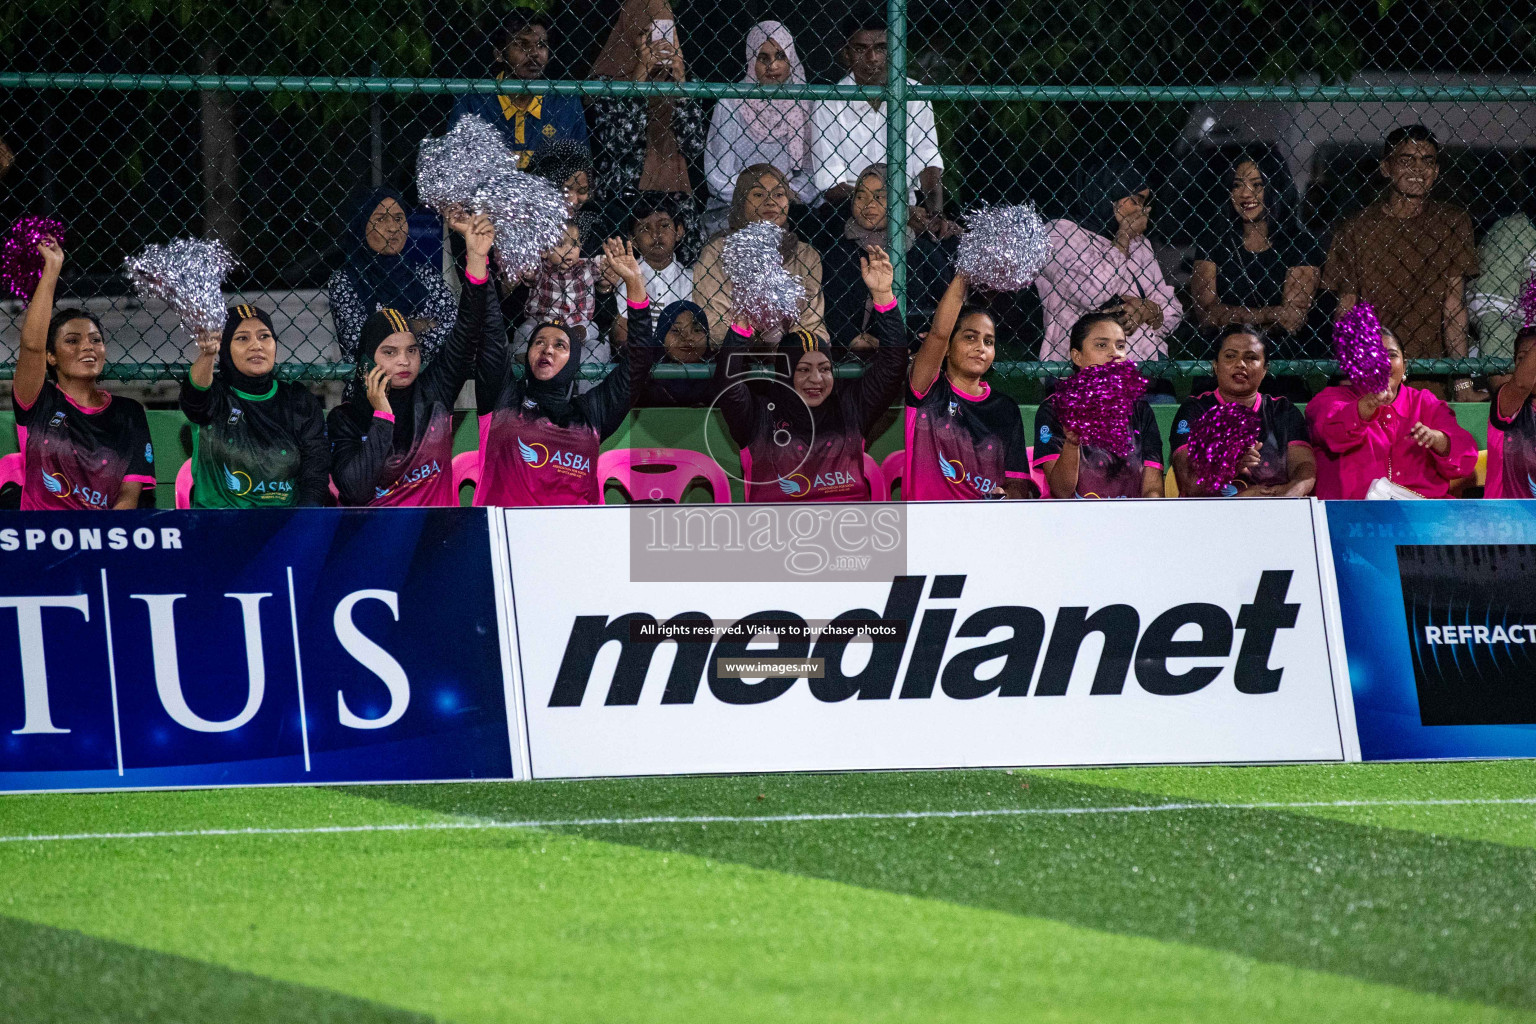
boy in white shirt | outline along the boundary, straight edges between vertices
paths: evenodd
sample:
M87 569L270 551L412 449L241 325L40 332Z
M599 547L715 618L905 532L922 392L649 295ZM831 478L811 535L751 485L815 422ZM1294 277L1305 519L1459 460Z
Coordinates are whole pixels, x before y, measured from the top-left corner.
M639 194L630 213L627 229L640 260L639 266L653 310L661 311L675 301L691 300L693 287L691 269L676 259L675 251L683 232L681 216L676 200L666 193L651 192ZM612 330L615 344L627 342L627 294L622 281L615 283L618 314Z

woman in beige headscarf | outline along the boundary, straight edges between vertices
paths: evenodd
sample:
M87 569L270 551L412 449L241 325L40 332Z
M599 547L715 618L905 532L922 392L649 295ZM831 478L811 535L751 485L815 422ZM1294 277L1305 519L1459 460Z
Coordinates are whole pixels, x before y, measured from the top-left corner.
M609 212L608 220L618 220L616 204L625 203L643 191L671 194L682 210L683 236L678 247L679 259L692 261L699 249L699 210L688 167L702 155L707 127L706 113L697 101L683 97L652 99L601 97L592 99L595 178L594 196ZM624 0L617 22L591 70L590 78L642 82L685 81L686 74L675 21L666 0Z
M770 164L756 164L742 170L735 184L727 231L710 239L693 270L693 301L708 311L712 348L722 343L732 322L732 285L726 278L722 258L723 246L728 235L753 222L770 221L782 227L786 226L792 192L785 174ZM786 229L780 249L784 268L801 281L808 299L797 323L793 325L825 339L826 331L823 321L822 265L820 256L814 248ZM777 338L765 337L765 343L776 344Z

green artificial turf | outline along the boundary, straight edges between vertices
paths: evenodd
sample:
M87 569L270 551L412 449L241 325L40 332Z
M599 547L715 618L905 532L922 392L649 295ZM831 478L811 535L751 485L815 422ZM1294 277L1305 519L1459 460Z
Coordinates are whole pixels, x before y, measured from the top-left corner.
M403 825L409 830L0 842L0 1019L30 1021L687 1021L1443 1021L1536 1019L1536 805L1198 807L1136 814L1114 809L1165 804L1536 798L1536 765L1525 761L1470 764L858 774L20 797L0 798L0 835ZM420 829L433 823L956 811L1006 808L1050 813L979 817L589 824L507 829Z

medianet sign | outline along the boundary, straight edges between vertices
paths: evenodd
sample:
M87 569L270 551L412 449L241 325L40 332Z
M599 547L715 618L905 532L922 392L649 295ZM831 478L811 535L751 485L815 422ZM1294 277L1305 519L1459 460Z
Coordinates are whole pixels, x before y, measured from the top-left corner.
M1154 503L918 504L907 509L904 543L909 572L880 582L808 580L753 585L727 579L671 583L626 576L633 520L620 509L542 510L506 510L520 679L525 697L531 768L536 776L1010 765L1230 762L1342 759L1311 513L1307 502L1182 502L1174 516ZM580 551L541 542L579 514ZM1180 531L1199 540L1200 559L1169 539ZM557 581L533 589L524 580Z
M571 628L547 706L580 707L604 645L619 646L604 705L637 705L657 649L667 641L676 645L660 701L664 705L694 704L702 681L720 703L758 705L783 696L803 677L776 675L754 680L721 675L720 662L749 658L821 662L820 678L808 678L808 691L817 701L933 699L936 691L952 699L1065 696L1084 645L1095 634L1101 639L1089 693L1102 696L1122 694L1134 663L1134 680L1148 693L1171 697L1195 694L1229 669L1232 686L1240 693L1263 694L1278 691L1285 669L1268 665L1278 632L1295 626L1301 605L1285 601L1293 571L1261 571L1251 602L1240 606L1235 618L1219 605L1193 601L1159 612L1143 625L1139 609L1127 604L1054 609L1048 644L1046 615L1039 608L1002 604L969 611L955 629L966 576L900 577L891 582L882 614L859 607L834 616L827 629L813 629L801 616L782 610L756 611L728 625L720 639L702 639L713 632L713 618L701 611L680 612L661 622L646 612L630 612L609 620L601 615L578 615ZM952 653L950 639L989 637L1003 629L1003 638ZM1228 664L1174 668L1185 659L1230 659ZM1234 624L1244 633L1234 658ZM861 640L866 653L859 658L849 648ZM869 626L862 630L837 629L846 622ZM922 606L925 586L931 604ZM898 667L906 666L897 688Z

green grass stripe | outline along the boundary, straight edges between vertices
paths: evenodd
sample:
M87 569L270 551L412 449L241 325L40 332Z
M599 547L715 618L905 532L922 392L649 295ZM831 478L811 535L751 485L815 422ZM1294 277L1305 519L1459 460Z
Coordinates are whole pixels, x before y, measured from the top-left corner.
M381 821L408 822L446 820L444 815L399 804L384 817L377 801L358 799L353 793L365 791L367 787L334 788L270 787L239 789L0 796L0 835L63 834L217 828L269 828L369 824Z
M1042 773L1067 781L1108 787L1122 794L1129 791L1171 799L1234 803L1305 800L1391 800L1411 793L1416 800L1512 798L1536 796L1536 760L1255 767L1064 769ZM1295 809L1290 812L1337 820L1536 848L1536 805L1484 805L1464 807L1381 806Z
M0 916L0 1018L12 1024L212 1024L298 1024L427 1024L431 1018L319 989L308 988L164 953Z
M1530 1021L1531 1015L1204 949L689 856L545 832L242 837L35 845L0 849L0 882L6 913L282 981L330 989L466 1024L517 1022L853 1022L1178 1021ZM847 853L873 853L883 837L866 832L846 838ZM799 825L769 829L768 850L807 832ZM170 1006L201 981L169 981ZM948 839L978 857L984 850L969 833Z
M1045 917L1095 929L1186 943L1448 996L1536 1009L1536 926L1536 850L1266 811L1202 809L1144 814L876 821L582 827L579 834L1030 916ZM802 786L821 802L841 783L849 789L842 810L866 810L858 796L884 784L880 806L897 793L917 807L941 791L954 802L1070 807L1165 802L1166 796L1077 784L1059 776L975 772L822 777L808 786L804 777L630 781L623 812L651 806L645 794L653 785L671 794L696 790L683 804L697 809L712 794L719 809L742 804L742 784L749 781L768 797L752 805L790 811ZM598 786L396 789L376 794L448 812L511 820L546 814L549 791L571 797L571 811L589 812L591 793L617 794L609 782Z

